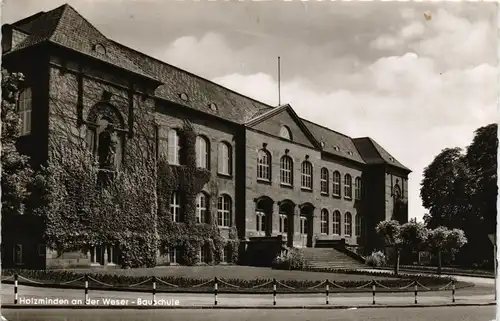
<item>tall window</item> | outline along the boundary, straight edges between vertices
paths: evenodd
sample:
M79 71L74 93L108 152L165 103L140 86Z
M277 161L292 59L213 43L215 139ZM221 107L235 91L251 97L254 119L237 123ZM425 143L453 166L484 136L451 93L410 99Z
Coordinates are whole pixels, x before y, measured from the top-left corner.
M269 152L265 150L261 149L258 153L257 164L257 178L263 180L270 181L271 179L271 156Z
M288 140L292 140L292 137L290 129L286 126L282 126L280 130L280 137Z
M287 233L288 231L288 224L287 215L281 213L279 216L279 232L282 233Z
M229 196L224 194L224 195L219 196L218 200L217 217L217 225L223 227L230 227L231 215L231 200Z
M293 161L291 157L286 155L282 157L281 156L280 165L280 180L281 184L289 185L293 185Z
M200 263L208 263L209 253L208 254L208 249L206 245L202 245L200 248L199 253L199 259Z
M345 174L344 179L344 196L349 199L352 198L352 178L350 174Z
M335 235L341 235L341 214L337 209L333 214L333 223L332 227L333 227L332 233Z
M400 199L402 194L400 186L397 183L394 187L393 191L393 195L396 200L399 200Z
M309 161L305 161L302 163L301 180L301 187L304 188L308 189L312 189L313 183L313 170L312 165Z
M328 194L329 180L329 172L327 168L322 168L321 171L321 183L320 181L321 193L323 193Z
M328 228L328 217L329 215L328 210L324 209L322 209L321 214L321 233L323 234L327 234L329 233Z
M355 199L357 200L361 200L361 192L362 190L361 179L360 177L356 177L355 182Z
M180 257L180 249L176 247L172 247L170 248L169 249L169 262L172 263L179 263L178 260Z
M265 212L260 203L261 203L260 201L258 204L257 202L256 217L256 231L261 232L265 232L266 224L265 226L265 221L266 217Z
M362 230L363 230L362 226L363 222L362 217L359 213L356 215L355 228L355 233L358 237L362 235Z
M170 212L172 216L172 221L175 222L180 222L180 200L179 195L177 192L173 192L171 195L170 206Z
M221 142L218 146L218 172L222 174L228 175L232 175L231 169L232 171L232 156L231 149L230 145L226 142Z
M333 182L333 187L332 194L335 196L340 196L341 194L341 176L339 172L337 171L336 170L333 174L332 180Z
M22 244L14 244L13 253L13 263L18 264L23 264L23 248Z
M180 163L180 139L178 131L174 129L170 129L168 133L168 162L171 164L175 165L179 165Z
M199 136L196 139L196 159L197 167L206 169L208 168L209 160L209 145L208 141L205 137Z
M30 134L31 130L31 124L32 102L32 92L31 88L26 88L20 92L18 102L18 111L21 123L20 135L24 136Z
M205 194L200 192L197 196L196 203L196 219L197 223L208 223L207 212L207 198Z
M300 234L307 234L307 217L303 215L301 215L300 218Z
M349 238L352 234L352 217L351 213L347 212L346 214L345 212L344 225L344 232L345 236L349 236Z

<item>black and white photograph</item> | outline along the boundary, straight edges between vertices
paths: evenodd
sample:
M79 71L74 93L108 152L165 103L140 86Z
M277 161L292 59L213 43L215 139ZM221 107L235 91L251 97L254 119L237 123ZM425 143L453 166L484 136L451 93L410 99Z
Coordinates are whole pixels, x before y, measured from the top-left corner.
M1 121L1 321L109 321L212 320L225 321L284 320L491 321L497 316L497 208L498 106L500 94L499 5L494 1L338 1L80 0L2 0Z

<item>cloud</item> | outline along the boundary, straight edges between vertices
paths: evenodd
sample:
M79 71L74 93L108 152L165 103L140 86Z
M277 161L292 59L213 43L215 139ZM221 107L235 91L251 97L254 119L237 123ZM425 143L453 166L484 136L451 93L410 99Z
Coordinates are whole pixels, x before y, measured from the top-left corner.
M419 195L423 170L443 148L455 146L463 147L471 143L474 129L494 121L497 81L497 62L479 51L492 44L491 26L482 21L470 22L444 11L439 11L432 16L435 21L431 26L417 21L409 21L398 33L377 39L379 48L390 49L405 43L412 48L402 54L382 57L368 64L360 65L353 69L345 68L346 58L341 59L344 69L333 63L320 74L316 75L316 79L330 79L330 85L328 90L316 85L315 81L299 74L284 81L281 86L282 102L290 103L300 116L354 137L371 136L403 163L414 171L410 178L410 216L421 218L424 214ZM179 52L177 63L205 70L224 62L231 64L237 55L248 57L250 53L244 49L233 50L221 36L209 35L196 41L184 39L177 41L171 46L170 58L176 56L171 52ZM217 83L272 105L277 105L277 78L267 73L244 74L237 72L231 72L224 75L211 78ZM469 48L462 41L474 38L474 46ZM310 56L321 56L314 47L309 47ZM404 16L411 20L417 15L408 10ZM179 54L186 51L203 55ZM438 54L438 50L444 51L445 56ZM451 26L458 22L456 29Z

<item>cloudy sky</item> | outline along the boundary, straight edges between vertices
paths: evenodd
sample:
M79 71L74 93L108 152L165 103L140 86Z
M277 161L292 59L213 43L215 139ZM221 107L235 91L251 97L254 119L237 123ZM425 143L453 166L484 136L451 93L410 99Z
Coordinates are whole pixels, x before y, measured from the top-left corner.
M414 172L410 176L410 216L420 219L424 213L419 196L422 171L443 148L468 145L476 128L497 121L498 60L496 53L496 3L322 2L209 2L150 0L139 1L115 0L4 0L2 13L3 23L12 22L42 10L50 10L66 2L70 4L108 37L160 59L269 104L277 106L277 57L282 56L282 103L290 103L300 116L354 137L371 136Z

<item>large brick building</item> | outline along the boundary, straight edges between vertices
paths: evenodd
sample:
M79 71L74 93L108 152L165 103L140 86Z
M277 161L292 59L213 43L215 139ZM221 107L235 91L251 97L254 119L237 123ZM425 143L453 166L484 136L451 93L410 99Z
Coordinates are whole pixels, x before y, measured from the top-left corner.
M128 137L133 135L139 104L152 116L151 126L156 127L158 154L167 155L170 165L182 162L178 154L180 141L177 130L185 118L190 120L197 132L197 165L211 171L211 180L218 183L218 195L213 195L207 187L196 200L201 221L204 213L210 213L222 231L234 225L241 240L254 241L258 238L268 239L281 235L288 246L313 247L321 240L345 240L346 244L373 247L377 244L373 228L379 221L394 218L403 222L407 221L408 175L410 171L371 138L352 138L299 117L290 105L270 106L235 92L113 41L102 34L68 4L48 12L42 12L2 27L3 65L10 70L23 72L27 81L19 96L19 111L23 124L23 136L18 146L38 164L45 163L49 154L50 139L58 133L57 128L63 124L75 132L85 132L95 149L100 141L96 138L110 120ZM60 255L46 249L40 238L43 231L25 233L27 224L33 224L29 231L36 231L38 226L27 218L20 218L14 231L4 232L3 242L4 266L20 264L42 267L112 263L115 259L111 248L95 249L87 253ZM173 213L182 209L181 199L175 195L170 199ZM123 141L116 150L118 163L126 148ZM175 261L176 251L172 249L169 260ZM217 198L216 202L208 202L207 198Z

